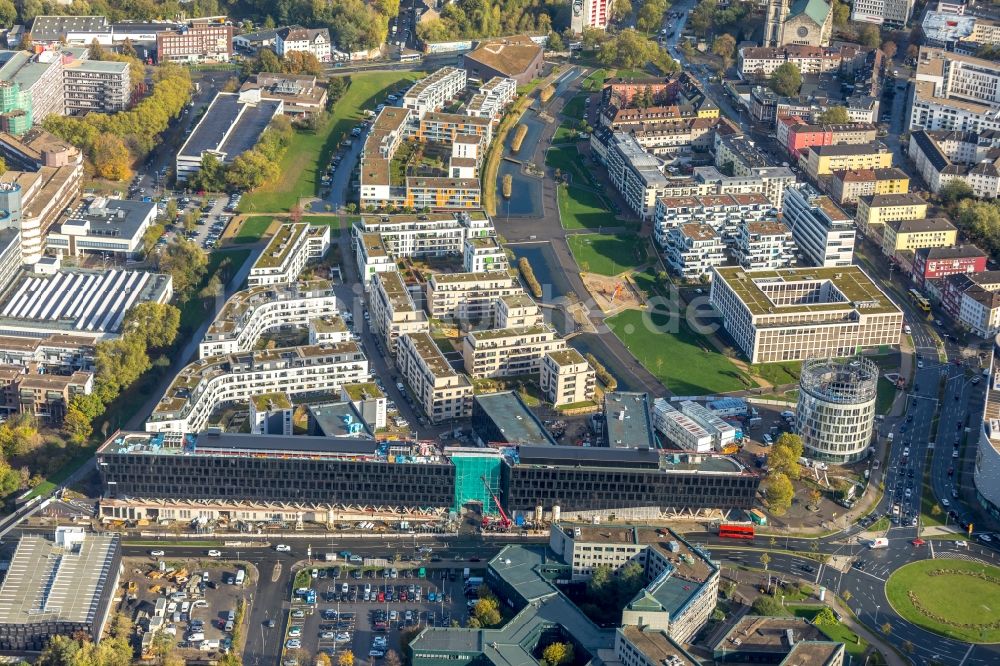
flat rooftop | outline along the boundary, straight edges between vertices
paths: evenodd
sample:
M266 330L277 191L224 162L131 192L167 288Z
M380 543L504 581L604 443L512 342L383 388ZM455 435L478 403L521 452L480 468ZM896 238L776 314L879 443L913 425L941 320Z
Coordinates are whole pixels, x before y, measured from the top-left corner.
M379 287L384 293L394 313L413 312L417 311L409 291L406 286L400 273L394 270L375 273L373 279L378 283Z
M373 436L371 432L349 402L338 402L319 405L310 405L308 408L311 419L319 429L323 436L336 438L353 437L361 439Z
M796 644L801 641L826 641L827 637L817 628L802 618L782 617L766 617L747 615L740 619L733 627L714 647L714 651L718 652L722 651L784 654L790 651L794 644L789 645L788 638L790 634Z
M425 332L415 332L402 335L408 337L414 349L435 378L455 376L460 375L450 364L429 333Z
M119 542L118 536L87 533L59 546L53 538L31 535L21 536L0 589L0 624L25 624L66 622L95 623L100 621L99 613L104 612L99 601L107 586L113 585L118 573L114 568Z
M666 632L650 629L643 629L633 626L624 626L619 630L646 658L651 663L666 666L701 666L700 662L695 659L681 647L670 639Z
M261 305L301 298L319 298L333 295L332 284L325 279L282 284L256 286L234 293L226 302L206 332L206 336L226 336L240 330L246 325L249 313Z
M308 234L309 225L305 223L289 223L281 225L264 250L254 264L253 269L267 269L280 267L295 247L299 245Z
M341 387L342 391L347 395L350 400L359 401L386 397L384 393L375 382L358 382L346 384Z
M617 448L657 449L658 447L654 433L648 394L628 392L614 392L605 395L605 426L607 430L608 447Z
M596 447L556 446L522 445L515 451L509 449L504 451L512 465L547 467L581 467L612 470L631 469L656 469L672 473L691 473L753 474L734 459L721 455L689 454L677 451Z
M474 401L502 433L507 443L523 445L556 445L555 441L534 413L530 411L513 391L474 396Z
M215 97L189 137L178 153L178 157L185 157L199 159L206 150L221 154L224 162L228 162L254 146L271 121L281 111L282 101L262 99L259 103L251 104L240 102L240 95L236 93L219 93Z

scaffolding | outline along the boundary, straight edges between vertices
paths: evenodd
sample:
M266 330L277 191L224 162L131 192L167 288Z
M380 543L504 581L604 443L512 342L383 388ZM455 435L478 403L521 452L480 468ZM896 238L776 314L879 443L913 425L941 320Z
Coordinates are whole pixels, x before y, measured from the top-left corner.
M455 468L455 476L453 510L460 513L463 506L471 502L482 503L484 516L497 513L497 507L489 492L500 497L501 459L499 452L486 449L476 449L466 451L449 450L448 453Z

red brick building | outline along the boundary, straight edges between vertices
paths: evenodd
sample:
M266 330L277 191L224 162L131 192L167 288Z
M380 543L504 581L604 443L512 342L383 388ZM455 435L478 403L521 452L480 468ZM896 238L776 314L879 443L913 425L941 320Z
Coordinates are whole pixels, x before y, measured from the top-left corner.
M986 271L987 255L974 245L963 246L926 248L916 250L913 257L912 276L915 281L922 285L928 280L933 280L960 273L980 273Z
M233 26L218 24L203 24L199 23L176 31L157 32L157 58L159 63L172 62L187 63L210 62L228 62L231 58L233 50Z

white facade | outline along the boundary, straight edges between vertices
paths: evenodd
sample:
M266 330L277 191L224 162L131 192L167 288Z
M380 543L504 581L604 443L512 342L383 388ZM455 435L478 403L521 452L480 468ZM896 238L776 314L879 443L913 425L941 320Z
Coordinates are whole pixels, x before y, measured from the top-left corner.
M630 208L644 220L651 219L654 215L656 200L668 185L668 181L662 172L663 164L662 160L648 153L631 134L619 132L613 134L607 152L607 167L609 177Z
M473 331L467 332L463 339L463 348L462 352L465 370L470 376L478 378L496 378L539 373L543 358L547 353L566 349L566 344L551 327L544 325Z
M469 378L453 369L428 332L401 335L398 344L397 363L401 373L414 393L416 401L422 408L432 423L440 423L470 417L472 409L473 388Z
M682 450L700 453L709 453L713 451L714 444L712 434L692 418L673 407L665 398L658 398L654 400L653 411L653 417L654 427L660 432L673 444Z
M1000 71L992 61L929 47L921 47L911 94L909 129L942 130L953 130L979 132L990 130L1000 130Z
M517 84L514 79L501 77L494 77L480 87L479 92L473 96L468 105L467 112L469 116L488 118L497 123L506 109L516 98L517 90Z
M493 271L480 273L434 273L427 282L425 294L426 298L426 309L430 317L469 321L492 320L495 316L498 299L507 296L513 296L525 294L521 284L509 271Z
M704 275L711 275L711 268L724 264L725 258L724 252L725 247L718 233L708 224L689 223L670 228L665 237L664 258L670 270L688 280L698 280Z
M586 28L605 30L610 19L609 13L612 0L573 0L572 7L571 28L574 33L580 34Z
M861 356L844 361L832 360L813 360L804 364L801 375L799 397L796 412L796 431L802 438L805 449L810 457L842 463L854 462L865 456L871 443L875 416L876 388L879 377L879 367Z
M938 132L919 130L911 133L907 154L932 192L937 193L948 183L954 180L960 180L966 183L978 198L997 198L1000 194L1000 160L996 156L996 149L1000 147L1000 138L988 132L984 135L968 132Z
M810 186L804 185L786 189L783 210L783 220L791 228L793 237L801 253L816 266L825 267L847 266L852 265L856 228L853 220L828 197L820 194Z
M329 30L325 28L317 29L308 29L297 26L277 30L275 41L277 55L284 58L291 52L295 51L313 54L320 62L330 62L332 49Z
M425 314L415 306L410 293L398 271L393 270L373 274L370 293L370 316L374 331L382 340L388 354L395 354L397 340L401 335L429 331L429 325Z
M913 0L854 0L852 7L851 17L852 21L878 24L882 24L901 27L906 25L912 16L914 4Z
M750 270L783 268L794 264L796 249L791 232L781 221L752 221L739 224L734 251L734 255L741 266Z
M467 87L467 75L466 70L450 66L439 69L429 76L419 81L404 94L402 107L414 111L418 118L422 118L425 113L439 111L445 104L453 99Z
M309 260L322 258L330 248L330 227L325 225L314 226L304 223L283 224L254 264L247 279L250 287L295 282Z

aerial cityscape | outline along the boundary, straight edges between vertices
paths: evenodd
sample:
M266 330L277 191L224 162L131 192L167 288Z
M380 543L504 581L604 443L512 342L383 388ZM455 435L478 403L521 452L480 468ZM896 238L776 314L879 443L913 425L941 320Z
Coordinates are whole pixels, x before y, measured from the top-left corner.
M986 666L1000 664L1000 3L995 0L231 0L0 0L0 647L0 662L20 666L716 666Z

